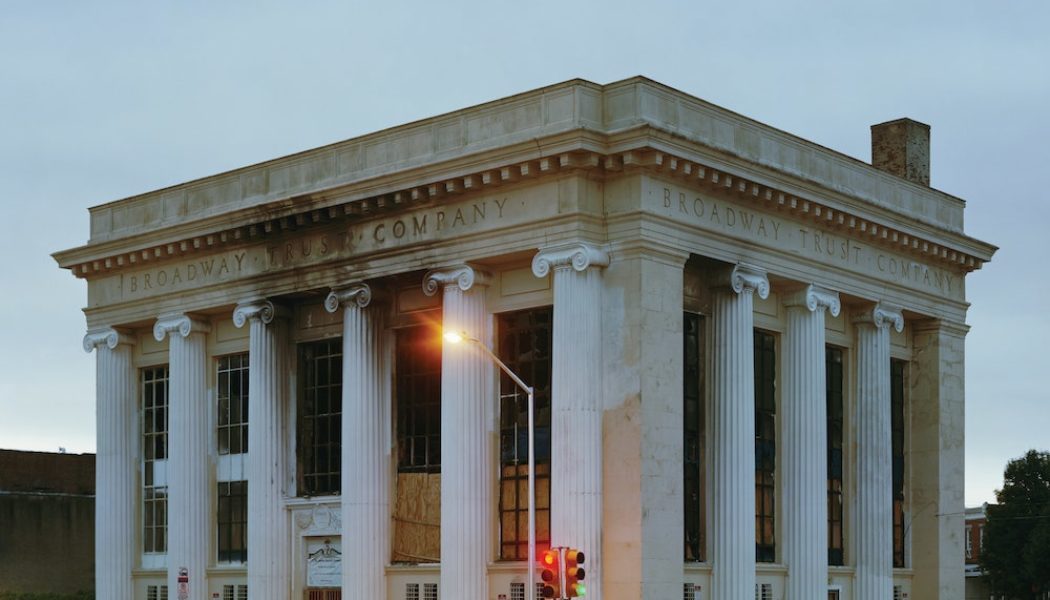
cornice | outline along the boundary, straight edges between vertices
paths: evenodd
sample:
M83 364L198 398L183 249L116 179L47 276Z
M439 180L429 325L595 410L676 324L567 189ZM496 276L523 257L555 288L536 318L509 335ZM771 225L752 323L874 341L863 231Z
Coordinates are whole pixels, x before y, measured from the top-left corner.
M859 314L853 319L854 323L871 325L877 328L886 328L891 327L898 333L902 332L904 327L904 320L901 308L880 302L873 306L870 310L866 310Z
M160 342L164 341L165 337L176 334L182 337L187 337L192 333L206 333L210 332L211 328L207 322L183 313L175 313L177 314L162 315L155 323L153 329L153 334L156 341Z
M106 327L108 328L95 329L88 331L83 340L83 347L85 351L89 353L99 347L104 345L111 350L116 349L118 345L131 345L135 344L135 338L131 335L121 330Z
M423 292L428 296L433 296L443 287L456 286L462 291L467 291L476 285L487 286L490 281L490 276L485 272L468 265L460 265L428 271L425 275L423 281Z
M812 312L827 309L830 314L834 317L839 315L841 308L839 293L814 284L812 284L786 297L783 304L788 307L799 306L804 307Z
M609 257L607 253L595 246L585 243L573 243L542 249L533 257L531 268L535 277L546 277L552 269L569 268L581 272L591 267L604 267L609 265Z
M519 160L500 166L463 174L446 175L429 182L372 194L325 190L276 202L270 208L256 207L213 218L210 227L195 223L183 228L181 236L167 238L164 231L61 251L53 255L62 267L69 268L78 278L90 278L200 253L218 251L268 240L285 233L390 214L421 206L453 201L461 195L492 190L504 185L584 171L591 177L614 177L624 172L647 172L678 180L682 185L728 195L761 210L778 212L952 269L967 272L981 268L997 248L959 233L946 230L933 231L910 215L891 223L884 207L836 206L817 191L819 201L786 185L765 181L755 173L743 177L735 172L739 167L716 166L643 145L629 150L609 152L594 148L600 144L588 143L582 148L533 159ZM382 187L371 183L369 189ZM596 142L594 134L586 136Z
M368 306L373 298L371 287L365 283L354 283L338 288L332 289L325 299L324 304L326 311L330 313L336 313L340 307L356 306L358 308L364 308Z

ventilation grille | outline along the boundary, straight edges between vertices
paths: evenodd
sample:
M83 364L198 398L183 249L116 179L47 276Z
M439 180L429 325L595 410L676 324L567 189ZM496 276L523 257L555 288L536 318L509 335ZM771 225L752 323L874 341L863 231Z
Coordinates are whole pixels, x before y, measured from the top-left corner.
M702 596L701 592L702 588L699 584L688 582L683 584L683 600L702 600Z
M341 600L341 589L307 589L304 596L306 600Z
M423 583L423 600L438 600L438 584L432 583Z
M146 589L147 593L146 596L148 600L168 600L168 589L167 585L147 585Z
M773 600L772 584L768 583L755 584L755 600Z
M902 586L898 585L893 585L893 600L906 600L906 595L904 594Z
M248 589L246 584L242 584L238 585L223 585L223 600L248 600Z
M510 600L525 600L525 584L520 582L512 582L510 585Z
M419 583L407 583L406 586L405 596L405 600L420 600L419 589Z

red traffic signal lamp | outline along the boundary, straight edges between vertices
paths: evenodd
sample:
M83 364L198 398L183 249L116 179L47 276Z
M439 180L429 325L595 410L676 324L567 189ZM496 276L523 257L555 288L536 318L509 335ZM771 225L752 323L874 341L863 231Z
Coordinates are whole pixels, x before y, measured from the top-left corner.
M561 598L560 577L561 558L559 549L550 549L543 552L540 561L542 570L541 573L541 578L543 582L543 598Z
M583 581L586 575L586 571L582 566L585 561L585 555L581 550L570 548L565 550L564 559L565 585L566 598L571 598L584 597L586 593L586 587Z

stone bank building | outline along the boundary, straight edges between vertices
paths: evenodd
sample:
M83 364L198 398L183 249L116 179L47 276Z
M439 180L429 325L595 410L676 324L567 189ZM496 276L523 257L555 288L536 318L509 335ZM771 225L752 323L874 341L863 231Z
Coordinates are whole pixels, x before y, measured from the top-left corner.
M929 187L929 127L906 119L873 126L873 164L864 163L643 78L602 85L576 80L92 208L89 243L54 255L60 265L88 283L86 347L97 359L97 590L105 599L254 599L523 600L527 595L526 398L478 348L442 342L441 329L467 332L489 346L536 391L535 465L538 544L580 547L587 555L588 597L604 600L812 600L962 599L965 276L991 259L995 247L965 235L962 200Z

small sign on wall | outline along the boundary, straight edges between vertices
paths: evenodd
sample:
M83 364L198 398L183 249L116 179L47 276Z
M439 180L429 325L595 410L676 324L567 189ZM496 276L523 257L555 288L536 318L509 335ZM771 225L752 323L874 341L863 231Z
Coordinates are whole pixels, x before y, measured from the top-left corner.
M307 586L313 588L321 588L338 587L342 585L341 549L340 538L326 537L326 538L307 539Z

